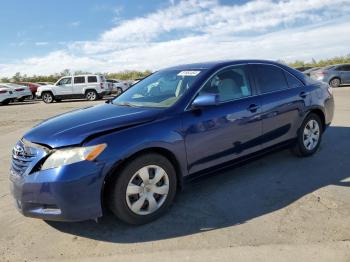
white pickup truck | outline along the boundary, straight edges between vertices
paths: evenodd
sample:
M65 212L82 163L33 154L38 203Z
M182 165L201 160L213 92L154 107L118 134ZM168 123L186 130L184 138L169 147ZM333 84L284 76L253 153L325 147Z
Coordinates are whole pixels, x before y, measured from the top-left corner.
M69 76L60 78L54 85L46 85L38 87L36 94L37 97L42 99L46 103L51 103L54 101L58 102L64 99L83 98L92 101L102 98L105 94L110 94L111 91L103 75L78 75L76 76Z

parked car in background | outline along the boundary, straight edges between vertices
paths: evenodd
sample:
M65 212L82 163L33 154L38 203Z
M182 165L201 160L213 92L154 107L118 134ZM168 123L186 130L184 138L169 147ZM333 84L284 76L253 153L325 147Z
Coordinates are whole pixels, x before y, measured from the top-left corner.
M16 97L11 88L4 86L0 84L0 105L6 105L8 104L16 99Z
M35 98L35 94L37 90L37 89L40 85L36 83L28 82L18 82L15 84L24 85L30 88L31 91L34 98Z
M25 134L13 149L10 177L12 191L17 208L26 216L50 220L73 221L101 218L104 204L122 221L132 224L143 224L154 220L162 215L171 205L177 192L188 179L239 163L254 156L281 146L290 146L297 156L306 157L317 153L323 134L332 121L334 109L333 95L328 84L313 80L290 67L274 62L259 60L238 60L182 65L157 71L120 95L106 103L78 110L44 121ZM230 201L225 198L217 201Z
M300 67L294 68L297 70L301 72L303 72L312 68L313 67L307 66L302 66L304 67Z
M106 81L112 85L112 92L117 94L118 95L119 95L128 89L130 85L129 84L128 82L116 79L107 79Z
M311 72L315 71L320 69L322 67L314 67L309 69L308 69L304 71L303 70L303 74L309 76L310 77Z
M103 75L77 75L75 76L71 76L63 77L57 81L54 85L46 85L38 87L36 94L37 97L42 99L46 103L51 103L54 101L58 102L64 99L83 98L93 101L101 98L109 92L107 83Z
M51 85L55 83L50 82L37 82L37 84L42 85Z
M29 87L22 85L11 83L0 83L0 85L10 88L11 88L16 97L16 100L20 102L22 102L26 99L32 99L33 97L32 93Z
M339 64L337 65L333 65L325 67L315 71L311 72L310 76L314 79L328 83L331 87L338 87L345 84L350 84L350 64Z

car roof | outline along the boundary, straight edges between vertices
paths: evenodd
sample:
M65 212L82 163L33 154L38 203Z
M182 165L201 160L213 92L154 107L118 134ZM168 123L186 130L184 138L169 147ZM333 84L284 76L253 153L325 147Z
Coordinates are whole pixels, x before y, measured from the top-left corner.
M274 61L268 60L247 59L246 59L242 60L227 60L211 61L198 63L184 64L166 68L163 70L176 70L197 69L209 69L218 68L231 65L239 64L256 63L260 63L278 65L283 65L279 63Z

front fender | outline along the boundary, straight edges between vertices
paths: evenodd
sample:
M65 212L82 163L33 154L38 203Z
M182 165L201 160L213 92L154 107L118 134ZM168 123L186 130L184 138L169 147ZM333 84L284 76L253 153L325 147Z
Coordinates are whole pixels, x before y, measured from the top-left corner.
M181 119L167 118L169 119L159 120L132 127L112 133L100 136L86 143L86 145L90 145L102 143L106 143L108 145L105 151L99 156L98 161L105 163L104 175L106 175L132 156L142 151L150 149L160 149L165 150L174 156L176 160L181 173L180 177L186 176L188 174L187 165L187 160L184 139L180 131L181 123Z

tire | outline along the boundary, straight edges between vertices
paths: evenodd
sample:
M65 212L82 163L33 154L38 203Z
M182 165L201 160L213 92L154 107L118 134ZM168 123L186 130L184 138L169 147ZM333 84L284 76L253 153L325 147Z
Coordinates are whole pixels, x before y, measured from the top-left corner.
M131 160L121 171L111 183L108 195L108 202L110 210L122 221L128 224L139 225L151 222L158 218L165 213L172 203L176 194L177 182L175 169L168 159L159 154L149 153L140 156ZM160 180L154 180L158 172ZM150 179L147 184L145 177ZM145 179L141 178L140 174L144 174L141 176ZM160 194L155 193L156 190Z
M19 102L24 102L25 98L23 97L17 100Z
M117 96L118 96L123 93L123 92L122 88L118 87L117 90Z
M322 138L323 128L322 123L319 116L313 113L311 113L306 117L298 131L298 135L296 144L292 148L293 153L300 157L307 157L313 155L318 149L320 145Z
M10 100L6 100L2 102L0 102L0 105L8 105L10 102Z
M98 95L96 91L94 90L87 90L85 94L85 98L89 101L96 101L98 99Z
M50 104L48 103L53 103L54 99L54 97L52 93L50 92L44 92L42 95L42 99L45 103Z
M341 82L342 81L338 78L332 78L334 79L330 80L329 85L334 88L336 88L340 86Z

